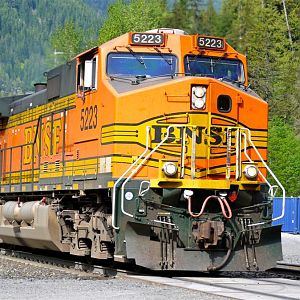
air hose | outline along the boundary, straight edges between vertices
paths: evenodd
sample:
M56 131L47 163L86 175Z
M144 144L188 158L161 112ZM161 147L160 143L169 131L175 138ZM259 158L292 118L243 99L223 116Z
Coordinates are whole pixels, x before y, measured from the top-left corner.
M227 232L223 233L225 234L226 239L228 242L228 249L225 257L222 262L218 265L212 265L207 267L207 271L211 272L220 270L221 269L225 266L229 259L232 252L232 247L233 243L232 240L232 236Z

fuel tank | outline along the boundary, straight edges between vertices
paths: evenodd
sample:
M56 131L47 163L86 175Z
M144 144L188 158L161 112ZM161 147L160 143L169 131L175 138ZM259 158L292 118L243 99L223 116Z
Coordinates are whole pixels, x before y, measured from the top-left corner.
M32 201L23 203L21 202L10 201L0 206L0 243L10 244L48 250L68 252L69 250L69 245L61 243L61 228L58 222L55 210L50 206L40 202L41 201Z

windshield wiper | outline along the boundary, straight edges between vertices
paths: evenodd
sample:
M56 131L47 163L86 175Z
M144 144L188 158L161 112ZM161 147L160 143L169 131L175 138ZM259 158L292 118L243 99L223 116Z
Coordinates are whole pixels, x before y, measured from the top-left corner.
M127 48L129 52L134 56L132 57L135 57L140 64L141 64L146 68L147 68L145 63L143 59L141 57L137 57L139 56L128 46L125 48Z
M244 85L241 81L237 80L230 79L230 78L225 76L225 77L218 78L218 80L222 81L226 81L234 84L238 84L239 86L243 86L244 88Z
M166 77L170 77L172 79L179 73L175 73L173 74L168 74L151 76L147 75L131 75L136 78L134 79L130 78L131 76L130 77L126 77L121 75L118 76L114 75L109 75L109 77L112 81L114 80L116 81L127 82L133 85L137 85L146 80L150 79L154 79Z
M154 50L158 53L159 53L159 54L169 66L172 66L172 60L170 61L166 58L164 56L160 49L159 49L155 47L154 46Z
M125 82L130 82L128 83L134 84L132 83L136 81L131 79L131 78L126 77L119 75L121 76L109 75L110 78L113 82L113 80Z
M135 78L137 79L132 79L127 77L121 76L109 75L111 76L109 76L112 81L128 82L129 83L132 85L136 85L140 84L140 82L146 79L146 75L136 75Z

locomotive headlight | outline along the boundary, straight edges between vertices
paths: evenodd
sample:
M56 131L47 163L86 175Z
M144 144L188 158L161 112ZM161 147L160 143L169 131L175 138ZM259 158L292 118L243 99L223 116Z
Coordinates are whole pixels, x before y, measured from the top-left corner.
M204 109L206 104L206 87L202 86L196 86L192 87L192 108L195 109Z
M193 88L193 94L198 98L203 98L205 96L206 92L206 88L202 86L196 86L194 87Z
M176 163L172 162L166 162L163 166L163 172L164 172L166 176L171 177L175 176L177 173L178 168Z
M251 179L253 179L257 177L258 175L258 170L256 166L254 165L247 165L247 167L246 165L244 169L244 173L246 177L246 178Z

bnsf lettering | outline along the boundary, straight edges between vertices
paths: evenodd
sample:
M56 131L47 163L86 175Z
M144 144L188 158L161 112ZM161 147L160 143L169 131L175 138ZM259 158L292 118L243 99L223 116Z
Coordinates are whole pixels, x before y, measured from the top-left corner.
M210 137L210 145L217 146L223 146L227 145L227 128L221 127L210 127L210 134L208 134L208 129L205 127L200 127L200 126L196 128L196 144L200 145L201 144L207 144ZM169 133L169 137L165 144L181 144L183 133L184 128L178 128L170 128ZM166 137L167 131L168 126L164 126L154 125L152 127L154 131L154 137L151 143L159 143ZM186 128L186 136L192 138L192 128ZM232 131L232 145L234 145L234 131Z
M221 127L212 127L210 131L210 138L211 136L210 144L213 145L220 145L222 142L223 137L224 139L224 132Z
M32 150L33 148L31 143L33 143L36 135L36 139L34 145L34 163L38 155L40 155L40 143L41 145L41 156L47 156L53 154L59 154L59 145L61 141L62 125L62 119L58 119L53 121L53 129L50 120L41 126L41 133L36 134L37 126L29 127L25 128L24 133L26 146L24 146L24 155L23 160L24 164L28 164L32 163ZM51 128L53 130L53 134L51 138ZM41 136L41 141L39 140ZM51 143L52 140L52 145ZM52 149L52 154L51 152Z
M154 129L154 138L151 143L160 143L165 137L167 133L167 130L168 126L155 126L155 125L151 127ZM181 142L181 138L183 134L183 128L170 128L169 133L169 137L167 141L167 143L175 143L180 144ZM203 134L202 131L206 128L204 127L197 127L196 134L196 143L201 145L202 141ZM192 137L192 130L188 128L186 130L186 134L190 137Z

